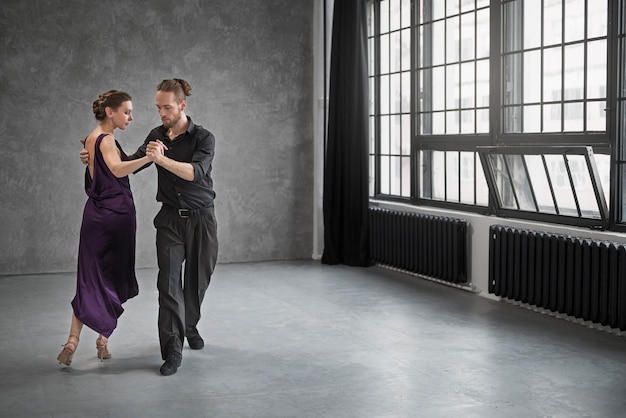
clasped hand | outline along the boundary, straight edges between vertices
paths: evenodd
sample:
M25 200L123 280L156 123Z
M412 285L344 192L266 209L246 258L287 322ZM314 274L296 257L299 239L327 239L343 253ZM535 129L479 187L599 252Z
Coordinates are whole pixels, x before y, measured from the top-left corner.
M147 144L146 149L146 155L150 161L157 163L164 156L164 152L169 148L159 140L151 141Z

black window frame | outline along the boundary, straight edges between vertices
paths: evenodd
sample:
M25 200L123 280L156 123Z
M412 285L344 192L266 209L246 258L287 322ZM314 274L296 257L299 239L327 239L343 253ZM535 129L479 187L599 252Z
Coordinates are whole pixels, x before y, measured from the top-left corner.
M606 132L561 132L539 133L504 132L503 127L504 106L502 92L503 68L503 35L500 29L503 21L503 8L519 0L489 0L490 51L489 66L489 133L446 135L420 135L418 65L419 47L419 10L420 0L412 0L412 33L411 106L411 130L412 134L411 155L411 197L394 196L380 193L379 150L377 115L378 94L374 94L370 119L374 124L372 131L374 149L370 151L370 160L374 167L372 171L374 183L370 197L377 200L398 201L415 205L437 207L484 214L619 231L626 231L626 186L623 180L626 176L626 147L624 139L626 135L626 65L624 56L626 52L626 0L607 0L607 25L606 44L607 54L606 109ZM611 184L607 206L608 214L603 213L601 222L584 218L503 210L495 200L489 177L480 153L490 148L505 146L544 147L591 147L591 153L609 154L611 158ZM489 204L485 206L421 197L420 184L424 181L420 156L425 151L460 152L473 152L483 165L485 177L490 189ZM373 58L372 86L376 93L380 91L377 82L378 60ZM379 4L388 0L371 0L371 11L377 13ZM374 32L370 38L371 45L376 45L376 23L374 18L373 26ZM585 4L588 8L591 0L586 0ZM375 47L375 55L380 51Z

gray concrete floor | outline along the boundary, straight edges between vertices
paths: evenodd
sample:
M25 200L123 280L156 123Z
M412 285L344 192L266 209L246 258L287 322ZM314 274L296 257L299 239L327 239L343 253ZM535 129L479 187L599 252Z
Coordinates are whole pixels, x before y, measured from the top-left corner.
M0 277L0 371L0 415L10 417L334 417L626 417L626 338L594 329L386 269L320 265L317 261L219 264L204 304L199 328L208 345L198 352L185 347L182 367L174 376L162 377L158 371L161 364L156 327L157 305L154 270L138 270L140 295L125 304L126 310L109 342L114 358L100 363L96 357L95 332L85 329L71 367L59 366L55 359L67 336L75 281L73 274L58 274Z

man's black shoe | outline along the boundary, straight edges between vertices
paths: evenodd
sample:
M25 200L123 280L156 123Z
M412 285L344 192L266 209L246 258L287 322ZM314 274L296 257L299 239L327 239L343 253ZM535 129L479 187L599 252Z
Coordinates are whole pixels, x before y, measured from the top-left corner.
M161 366L160 371L161 375L165 376L169 376L175 374L180 366L182 361L182 354L175 352L170 352L167 357L163 365Z
M193 336L189 336L187 337L188 343L190 348L195 350L202 349L204 346L204 341L201 336L197 335Z

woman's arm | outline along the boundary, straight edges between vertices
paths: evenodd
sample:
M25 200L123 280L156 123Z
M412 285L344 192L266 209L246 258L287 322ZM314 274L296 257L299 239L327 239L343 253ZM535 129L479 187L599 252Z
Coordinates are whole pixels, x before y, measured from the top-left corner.
M122 161L121 159L119 150L115 144L114 136L108 135L103 138L100 144L100 150L106 164L115 177L120 178L127 176L145 165L151 161L147 156L138 159L127 161Z

